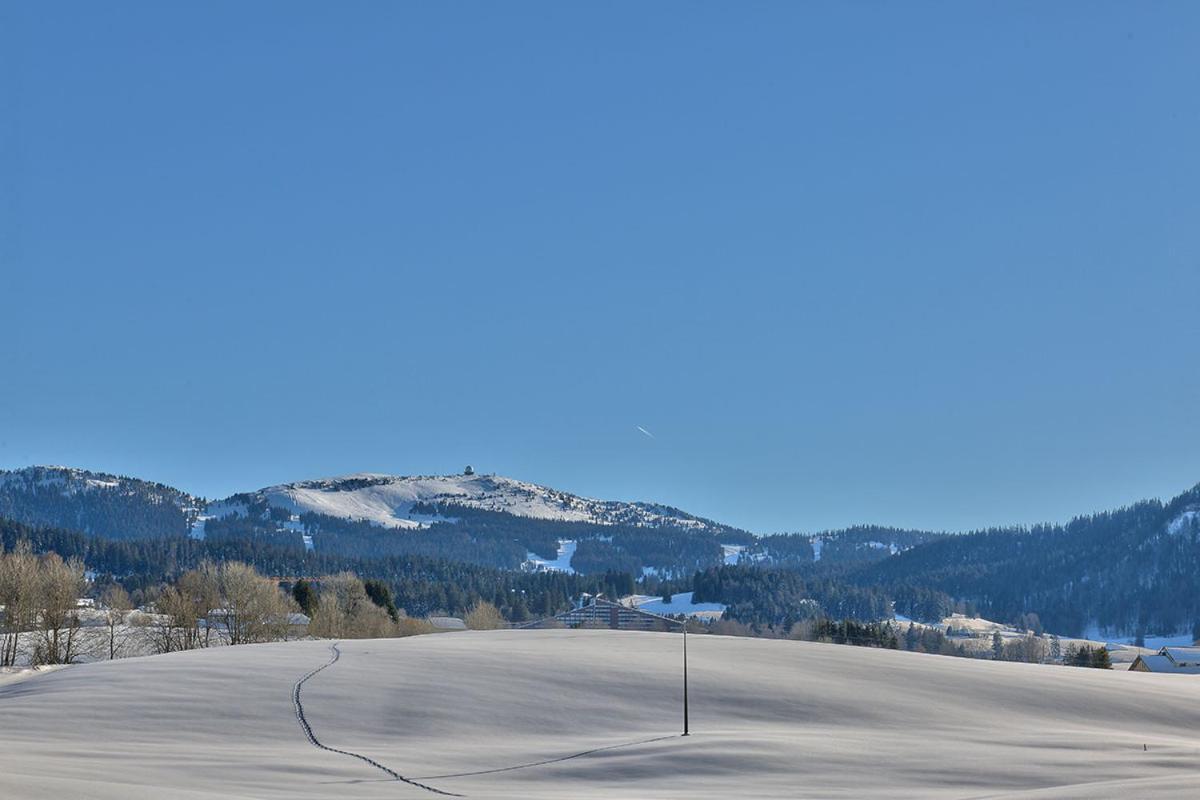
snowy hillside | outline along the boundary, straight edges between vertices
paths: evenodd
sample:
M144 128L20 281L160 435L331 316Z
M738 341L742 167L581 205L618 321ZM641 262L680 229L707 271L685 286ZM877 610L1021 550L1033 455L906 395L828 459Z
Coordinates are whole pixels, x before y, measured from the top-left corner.
M658 504L593 500L540 485L494 475L404 476L363 473L343 477L283 484L262 489L250 495L230 498L221 504L219 513L241 513L247 502L265 501L268 505L294 514L313 513L353 520L364 520L390 528L421 528L435 521L454 519L454 507L465 507L535 519L602 524L623 524L652 527L667 526L687 528L703 532L728 531L728 527ZM418 513L413 507L439 505L438 515Z
M1194 731L1200 726L1200 682L1188 677L945 657L892 650L726 636L689 635L691 736L681 738L680 637L674 634L591 630L479 631L375 640L307 641L215 648L68 667L1 685L0 797L126 800L258 798L376 800L457 796L495 800L759 799L954 800L985 797L1012 800L1175 800L1200 794ZM308 730L298 722L293 698L303 705ZM334 751L314 748L308 734ZM400 783L393 774L430 788ZM297 689L300 678L322 669Z

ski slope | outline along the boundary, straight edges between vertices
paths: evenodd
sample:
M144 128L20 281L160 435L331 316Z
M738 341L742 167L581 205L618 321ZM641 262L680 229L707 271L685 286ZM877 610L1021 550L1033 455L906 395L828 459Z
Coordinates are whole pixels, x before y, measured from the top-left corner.
M1200 728L1200 681L1185 677L982 661L809 643L706 636L689 637L693 736L680 738L679 636L666 634L560 630L472 632L340 643L336 661L327 640L234 647L75 666L0 685L0 796L19 798L363 798L433 798L441 795L394 779L380 767L440 791L473 798L689 798L1180 798L1200 793L1194 732ZM311 732L329 750L315 748L298 719L293 695L305 675L300 701Z
M664 616L686 615L690 617L712 619L719 619L727 608L724 604L714 602L704 603L696 603L692 600L693 592L675 593L671 598L671 603L664 602L662 596L642 595L633 595L622 600L644 611Z

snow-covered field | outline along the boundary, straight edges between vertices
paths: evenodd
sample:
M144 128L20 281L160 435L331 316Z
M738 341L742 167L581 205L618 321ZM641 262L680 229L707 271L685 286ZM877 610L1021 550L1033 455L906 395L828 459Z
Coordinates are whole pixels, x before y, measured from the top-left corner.
M896 623L904 630L910 624L922 628L937 628L949 636L954 643L965 647L968 652L984 658L988 658L993 646L992 636L998 633L1004 643L1024 639L1028 633L1010 626L980 617L968 617L957 613L943 619L935 625L913 621L904 615L892 613ZM1063 652L1070 647L1107 648L1114 669L1120 670L1127 669L1139 654L1151 654L1163 646L1174 642L1164 639L1162 645L1147 637L1145 648L1132 646L1132 637L1127 641L1118 641L1097 635L1093 636L1094 630L1088 630L1083 638L1059 637L1059 645ZM1053 634L1049 631L1040 636L1044 646L1049 650ZM1180 637L1178 644L1192 645L1191 637Z
M1167 646L1192 646L1195 638L1190 628L1178 631L1159 634L1149 634L1144 636L1144 647L1152 652ZM1112 645L1133 645L1137 637L1126 632L1117 634L1104 630L1094 623L1084 631L1084 639L1103 642Z
M577 547L577 542L572 540L560 540L555 560L546 560L532 552L527 552L526 568L532 571L556 571L568 573L576 572L570 564Z
M622 600L640 609L648 612L666 616L685 614L690 617L705 619L719 619L726 609L726 605L719 603L692 603L693 592L674 593L669 604L664 602L662 596L642 595L633 595Z
M1173 676L992 662L810 643L704 636L689 637L692 736L680 738L679 635L563 630L474 632L340 643L341 658L303 684L302 704L314 735L328 747L359 754L433 789L473 798L689 798L1181 798L1200 793L1194 732L1200 727L1200 681ZM395 779L363 760L313 747L300 729L292 702L296 680L330 661L329 642L307 641L217 649L75 666L0 685L0 798L380 798L445 796Z

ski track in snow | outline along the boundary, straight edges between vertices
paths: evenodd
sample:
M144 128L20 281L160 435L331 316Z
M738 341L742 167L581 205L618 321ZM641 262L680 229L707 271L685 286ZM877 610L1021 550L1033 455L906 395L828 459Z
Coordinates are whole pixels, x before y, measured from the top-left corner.
M324 664L309 672L297 681L293 689L293 703L297 719L306 737L311 744L320 749L358 759L387 774L394 779L439 795L461 797L460 795L442 790L403 776L390 768L364 755L331 747L319 741L305 715L301 699L301 690L304 683L339 660L340 654L338 643L331 643L331 658Z
M336 663L340 658L339 641L330 645L331 656L328 661L301 677L294 685L292 698L297 719L307 739L313 746L326 751L358 759L383 772L396 780L442 796L463 797L463 795L445 791L421 782L425 780L447 779L507 772L564 762L598 753L679 738L679 734L671 734L599 747L563 756L510 766L474 771L408 778L388 767L362 754L330 747L319 740L305 714L301 698L302 685L316 675Z

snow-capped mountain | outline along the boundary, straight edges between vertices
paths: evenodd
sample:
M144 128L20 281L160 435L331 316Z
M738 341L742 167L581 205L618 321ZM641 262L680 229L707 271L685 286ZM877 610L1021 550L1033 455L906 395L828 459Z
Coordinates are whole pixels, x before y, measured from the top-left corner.
M268 487L246 495L237 495L210 506L208 515L218 517L233 513L244 514L249 505L262 504L294 514L312 513L352 520L363 520L390 528L419 528L440 520L453 520L455 508L470 508L535 519L657 527L668 526L706 532L730 530L725 526L667 506L647 503L594 500L544 486L495 475L402 476L362 473L342 477L298 482Z

